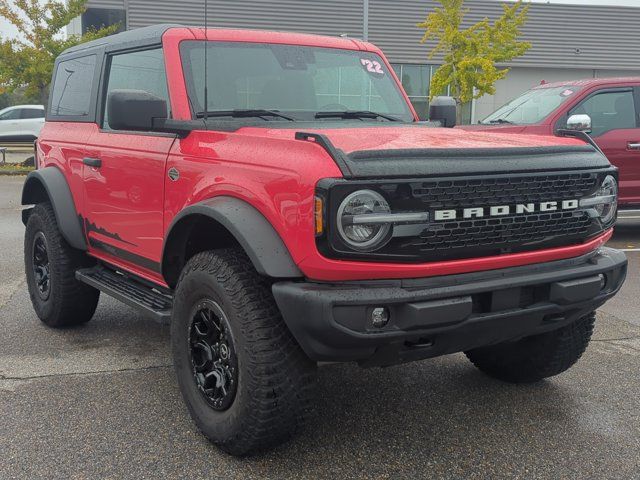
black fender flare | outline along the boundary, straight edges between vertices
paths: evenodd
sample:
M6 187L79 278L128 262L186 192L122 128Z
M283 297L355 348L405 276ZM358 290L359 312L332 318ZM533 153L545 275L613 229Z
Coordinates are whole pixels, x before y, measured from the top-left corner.
M47 167L30 172L23 187L21 205L31 205L48 200L52 205L58 226L65 240L73 247L80 250L87 251L87 246L81 222L69 186L63 173L57 167ZM25 209L22 216L23 224L27 222L30 209ZM47 198L43 197L43 191Z
M166 277L166 269L169 250L172 246L172 235L180 224L189 217L195 215L207 216L217 222L233 236L248 255L258 273L275 278L295 278L303 276L294 261L280 236L266 218L254 207L245 201L229 196L218 196L187 207L175 216L165 236L162 258L162 274Z

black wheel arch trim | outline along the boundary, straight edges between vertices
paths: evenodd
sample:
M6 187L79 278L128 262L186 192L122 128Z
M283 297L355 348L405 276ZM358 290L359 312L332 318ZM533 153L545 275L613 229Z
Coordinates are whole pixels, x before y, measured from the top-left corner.
M44 190L53 207L57 223L62 235L71 246L77 249L87 251L87 246L80 219L68 184L63 173L57 167L47 167L29 173L23 187L21 201L22 205L33 205L43 200L40 195L40 188ZM30 209L25 209L22 216L23 224L27 222Z
M247 202L231 196L218 196L187 207L175 216L168 230L163 247L162 260L162 274L167 280L167 269L170 252L173 247L173 234L182 221L193 215L205 216L217 222L230 232L247 254L258 273L275 278L296 278L303 277L302 272L298 269L281 237L261 212Z

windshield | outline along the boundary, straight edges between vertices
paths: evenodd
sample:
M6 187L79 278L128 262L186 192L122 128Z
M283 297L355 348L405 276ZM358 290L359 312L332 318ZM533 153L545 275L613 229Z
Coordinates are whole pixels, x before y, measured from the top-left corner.
M481 124L493 124L508 123L528 125L540 122L563 103L569 99L574 93L578 91L578 87L572 86L561 86L556 87L532 89L503 106L483 120Z
M330 120L389 121L389 117L409 122L414 120L406 101L383 60L374 53L338 49L289 45L261 44L230 42L209 42L207 49L207 106L204 105L204 41L188 41L181 44L181 53L186 81L193 112L197 116L205 111L219 114L239 110L266 110L278 112L295 120ZM282 115L256 116L267 121L287 121ZM352 112L348 115L316 115L320 112L347 112ZM240 112L246 117L248 112Z

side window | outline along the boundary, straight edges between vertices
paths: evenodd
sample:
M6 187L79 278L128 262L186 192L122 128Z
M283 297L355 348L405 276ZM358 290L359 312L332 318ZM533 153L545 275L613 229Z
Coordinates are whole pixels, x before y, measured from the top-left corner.
M6 112L0 115L0 120L12 120L19 119L20 115L21 109L14 109Z
M44 115L44 110L40 109L31 108L27 108L22 110L21 119L31 119L42 118L46 115Z
M102 126L106 130L110 129L108 122L109 113L106 101L110 92L118 89L143 90L166 100L168 109L170 106L165 68L162 48L115 55L111 58L105 99L105 108Z
M96 63L96 55L89 55L89 56L77 58L60 62L57 67L51 94L52 98L51 103L51 116L75 116L80 117L88 115L91 109L91 101Z
M632 91L614 91L595 94L587 99L571 111L569 115L576 114L586 114L590 116L592 120L592 136L598 136L612 130L636 128L636 110Z

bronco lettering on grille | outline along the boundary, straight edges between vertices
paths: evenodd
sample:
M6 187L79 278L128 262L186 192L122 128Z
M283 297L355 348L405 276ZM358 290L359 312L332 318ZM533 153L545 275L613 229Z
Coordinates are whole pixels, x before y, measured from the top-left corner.
M434 213L434 221L454 220L462 218L465 219L504 216L514 214L522 214L538 212L550 212L560 210L570 210L578 208L579 204L577 198L572 200L554 201L549 201L537 203L528 203L512 205L502 205L486 207L478 207L466 208L458 210L454 209L446 210L436 210Z

